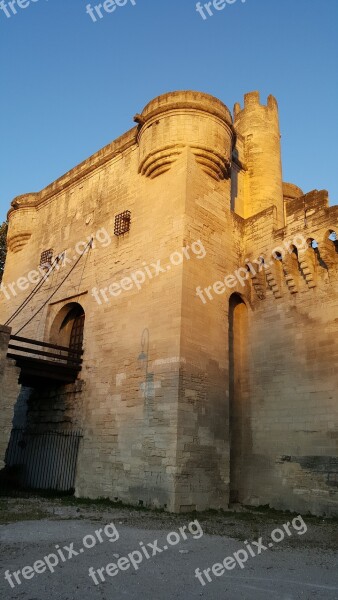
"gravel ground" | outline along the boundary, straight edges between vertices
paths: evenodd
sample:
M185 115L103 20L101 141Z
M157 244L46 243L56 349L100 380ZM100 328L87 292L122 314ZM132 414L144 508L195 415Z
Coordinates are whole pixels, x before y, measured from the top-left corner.
M207 600L288 600L309 599L338 600L338 521L304 516L297 519L295 515L262 509L254 510L239 509L231 512L176 515L118 506L107 502L80 501L73 498L47 498L27 496L19 498L0 497L0 598L11 600L111 600L115 599L142 600L200 599ZM275 529L284 531L284 540L276 541L281 532L271 536ZM47 567L44 558L52 554L49 563L58 562L55 566ZM289 536L282 527L289 522ZM12 586L4 576L8 569ZM221 564L228 557L227 570ZM22 570L37 564L36 572L31 569ZM197 567L201 573L199 579L195 573ZM92 577L88 573L93 566Z

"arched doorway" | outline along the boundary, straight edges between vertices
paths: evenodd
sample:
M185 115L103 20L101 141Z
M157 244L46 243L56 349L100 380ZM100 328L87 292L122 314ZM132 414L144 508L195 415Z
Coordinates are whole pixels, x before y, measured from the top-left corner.
M61 336L65 328L70 333L69 338L69 345L70 349L75 350L82 350L83 341L84 327L85 315L82 306L78 305L71 310L66 316L60 328Z
M23 469L20 483L25 487L36 489L48 489L67 492L73 492L75 483L77 459L80 441L82 437L82 417L80 403L74 401L75 381L81 369L79 359L82 348L85 317L84 310L80 304L72 302L65 305L55 314L47 339L50 343L62 348L54 348L56 355L48 358L48 368L53 374L53 379L29 390L29 395L21 401L25 412L25 420L17 427L13 429L7 452L7 465L12 466L19 464ZM69 347L74 352L66 352Z
M81 351L83 344L85 318L85 313L83 308L80 304L72 302L66 305L61 309L54 319L50 332L50 341L53 343L71 348L71 349Z
M248 311L245 303L239 294L233 294L229 301L229 384L229 431L230 453L230 482L229 497L230 503L237 503L243 500L241 490L244 486L244 462L249 434L248 394L249 396L248 357L247 339L248 329Z

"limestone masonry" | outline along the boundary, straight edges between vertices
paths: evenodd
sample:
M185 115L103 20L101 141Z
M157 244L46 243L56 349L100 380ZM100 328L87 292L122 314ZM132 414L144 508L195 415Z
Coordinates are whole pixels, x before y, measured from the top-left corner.
M338 206L329 207L328 192L315 190L305 194L297 185L283 182L277 100L271 95L263 105L257 92L246 93L243 106L235 104L233 115L221 101L202 92L178 91L153 99L135 119L135 127L38 193L16 197L9 212L8 254L0 296L0 323L5 324L39 283L39 262L49 265L58 257L57 267L7 327L0 326L0 466L16 464L27 471L29 460L38 466L52 451L47 433L69 441L71 432L78 432L79 447L74 466L74 484L76 496L103 497L175 511L228 508L231 502L331 515L338 515L338 241ZM63 351L43 346L35 357L41 371L33 375L35 360L19 361L12 346L29 343L9 338L13 335L72 349L75 354L83 345L83 365L71 382L61 378L73 368L70 353L58 382L53 379L53 358L43 354ZM54 458L66 469L68 452L58 450ZM93 236L95 242L80 259L81 252ZM25 473L32 487L40 487L32 475ZM40 440L32 459L31 439ZM63 489L59 478L53 487Z

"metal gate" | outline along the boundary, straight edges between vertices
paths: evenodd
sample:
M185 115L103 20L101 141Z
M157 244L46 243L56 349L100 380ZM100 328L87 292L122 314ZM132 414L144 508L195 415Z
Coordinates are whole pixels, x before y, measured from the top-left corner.
M13 429L7 450L5 459L7 467L18 466L20 486L31 489L45 489L59 491L69 491L74 490L78 451L82 432L79 430L67 432L57 432L53 431L36 433L26 431L22 429Z

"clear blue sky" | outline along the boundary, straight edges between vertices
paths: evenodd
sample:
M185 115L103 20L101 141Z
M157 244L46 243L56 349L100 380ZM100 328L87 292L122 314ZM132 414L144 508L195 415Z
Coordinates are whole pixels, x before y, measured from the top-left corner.
M136 7L130 2L94 23L85 11L87 0L38 0L9 18L0 10L0 28L2 93L0 97L1 145L0 220L4 218L11 200L17 195L39 190L134 125L132 118L152 98L162 93L178 89L193 89L210 93L220 98L232 110L234 102L241 101L245 92L259 89L263 100L272 92L279 101L283 147L284 180L296 183L306 191L316 188L329 190L332 205L338 203L337 158L338 123L337 119L338 63L337 25L338 21L338 1L331 0L238 0L204 21L195 10L196 0L136 0Z

